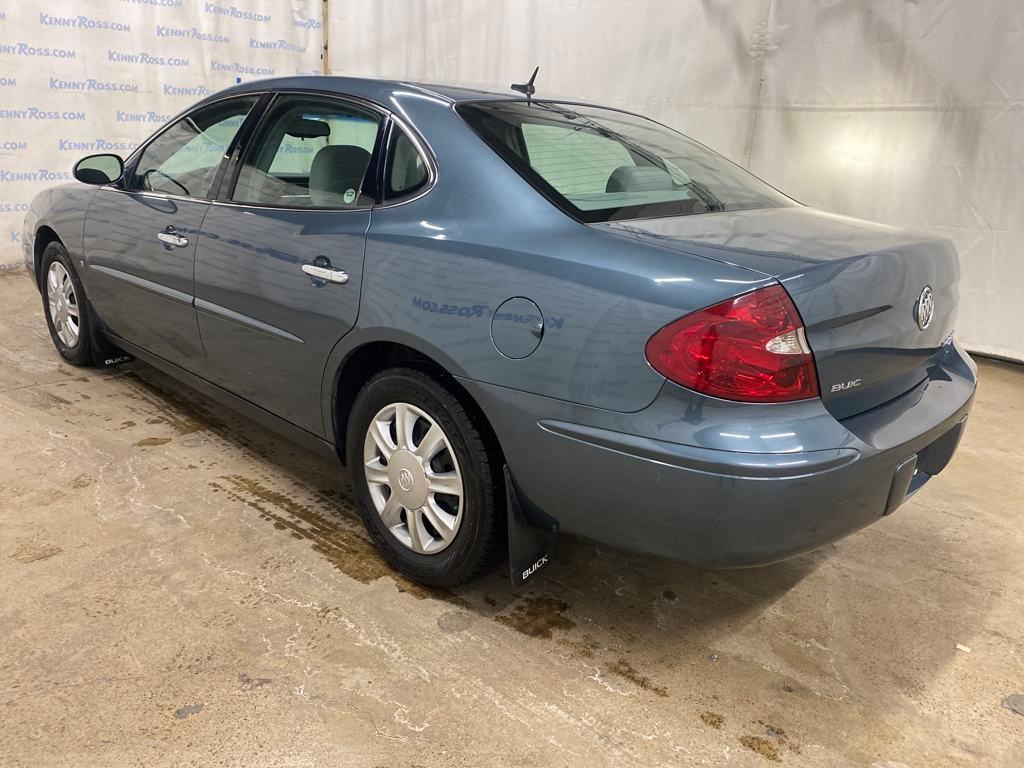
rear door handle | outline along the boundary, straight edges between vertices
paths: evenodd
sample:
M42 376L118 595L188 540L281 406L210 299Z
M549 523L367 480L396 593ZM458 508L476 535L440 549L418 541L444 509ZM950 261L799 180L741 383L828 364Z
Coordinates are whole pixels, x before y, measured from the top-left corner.
M301 268L303 272L310 276L327 282L339 284L346 284L349 280L349 275L342 270L327 266L319 266L312 264L303 264Z
M172 226L168 226L165 230L157 233L157 239L164 243L177 247L184 247L188 245L188 239L178 233L176 229Z

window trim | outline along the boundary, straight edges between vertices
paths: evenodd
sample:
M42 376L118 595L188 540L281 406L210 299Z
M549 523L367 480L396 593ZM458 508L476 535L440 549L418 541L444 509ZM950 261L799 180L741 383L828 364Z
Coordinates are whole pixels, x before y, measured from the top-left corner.
M420 141L420 137L399 121L392 119L388 129L388 134L384 159L381 165L378 183L378 195L379 207L392 207L414 201L427 194L435 185L437 178L436 161L428 151L427 145ZM388 198L389 182L388 176L391 170L397 141L400 135L404 135L410 141L422 160L427 172L427 179L424 184L410 192L397 194Z
M392 118L390 112L377 104L360 98L336 92L300 89L273 91L256 124L248 134L244 143L239 143L231 160L231 169L220 186L217 197L212 201L216 205L267 210L346 213L372 210L379 202L379 159L383 152L383 143ZM372 184L370 205L357 207L316 207L286 206L238 201L232 198L238 182L242 166L241 159L250 148L253 140L265 126L273 109L283 97L312 96L347 103L374 113L380 118L380 124L364 179L364 185L369 178Z
M125 162L125 170L120 180L114 184L104 186L100 189L108 189L126 194L137 195L149 198L186 201L213 202L214 194L231 153L240 142L240 138L247 127L256 117L257 113L261 116L267 94L264 90L251 92L230 94L222 98L202 102L184 110L170 120L135 149ZM129 188L126 179L134 176L137 165L145 151L168 130L182 120L199 111L213 105L228 101L255 97L256 99L222 157L208 191L203 195L180 195L149 190Z

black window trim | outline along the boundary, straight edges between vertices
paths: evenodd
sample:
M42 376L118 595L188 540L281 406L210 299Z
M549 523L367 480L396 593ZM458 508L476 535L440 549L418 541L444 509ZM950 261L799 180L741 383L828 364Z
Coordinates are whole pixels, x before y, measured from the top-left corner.
M378 182L378 207L392 207L414 201L427 194L434 186L437 178L436 161L429 152L429 148L420 138L418 134L412 131L399 121L392 119L389 125L384 159L379 170ZM427 171L427 179L425 183L411 191L389 195L390 187L390 177L397 140L402 135L410 141L422 160Z
M137 195L151 198L203 202L212 202L214 189L219 186L219 181L231 154L240 141L241 136L247 125L253 121L256 113L261 110L268 92L254 91L250 92L229 94L221 98L201 102L190 107L176 115L143 142L131 153L126 161L121 179L110 185L105 185L101 188L128 194ZM146 150L168 130L182 120L199 111L221 102L255 97L255 101L222 157L210 189L203 195L179 195L157 191L128 188L127 179L133 178L137 164Z

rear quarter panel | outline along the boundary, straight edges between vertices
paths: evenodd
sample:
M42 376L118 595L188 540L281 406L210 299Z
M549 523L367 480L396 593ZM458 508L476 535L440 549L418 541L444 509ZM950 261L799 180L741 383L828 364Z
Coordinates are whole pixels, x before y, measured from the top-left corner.
M643 348L657 329L690 311L766 282L766 277L741 268L619 238L576 222L550 204L477 137L444 101L419 97L401 102L400 110L419 130L437 157L438 179L431 192L407 203L374 209L368 235L358 328L340 344L336 359L365 341L386 338L400 340L435 358L454 375L614 411L638 411L653 401L665 380L647 364ZM544 320L543 340L530 356L514 360L500 353L491 339L491 320L503 301L522 296L538 304ZM530 334L530 319L523 318L522 334Z

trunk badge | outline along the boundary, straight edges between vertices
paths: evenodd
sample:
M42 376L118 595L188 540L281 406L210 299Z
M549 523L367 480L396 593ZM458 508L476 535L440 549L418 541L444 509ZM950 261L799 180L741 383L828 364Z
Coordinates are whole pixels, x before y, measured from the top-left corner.
M934 313L934 297L932 288L926 285L919 296L915 309L915 318L918 326L922 331L928 328L932 321Z

